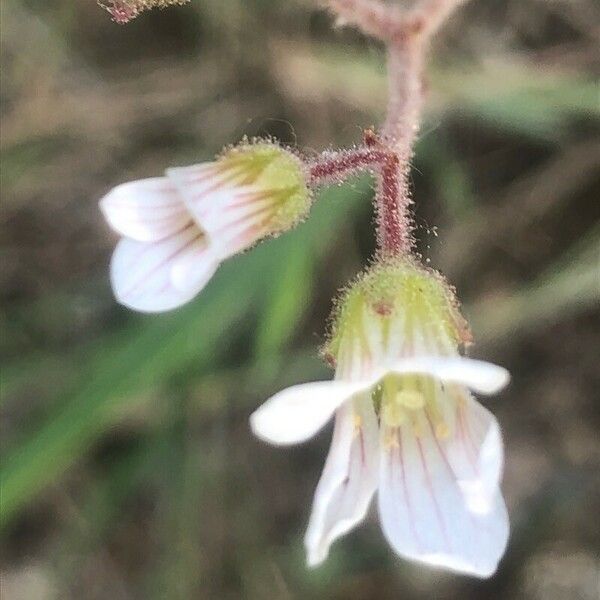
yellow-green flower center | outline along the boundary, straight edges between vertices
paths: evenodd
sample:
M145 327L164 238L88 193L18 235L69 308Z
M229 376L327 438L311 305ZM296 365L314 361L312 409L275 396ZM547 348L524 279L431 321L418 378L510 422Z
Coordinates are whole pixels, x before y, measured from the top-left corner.
M441 383L428 376L418 375L401 375L390 374L383 378L381 382L373 389L372 396L375 408L378 413L382 426L393 429L407 425L413 428L414 432L419 436L429 427L439 439L446 439L450 433L450 428L443 416L443 407L439 403L445 396L441 392Z
M300 159L291 152L271 142L257 142L255 143L243 143L228 150L218 158L217 165L239 185L251 186L258 192L260 199L266 200L272 203L274 211L269 224L273 234L289 229L307 215L311 202L311 193L307 183L306 169Z

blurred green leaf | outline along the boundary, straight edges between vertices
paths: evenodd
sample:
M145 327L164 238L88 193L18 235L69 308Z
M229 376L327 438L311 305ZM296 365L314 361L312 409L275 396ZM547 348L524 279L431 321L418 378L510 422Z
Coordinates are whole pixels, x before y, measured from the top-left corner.
M478 201L473 189L471 179L466 166L456 156L449 145L443 141L429 137L425 137L418 142L417 149L417 161L423 164L431 178L433 183L449 214L456 221L477 207Z
M555 141L566 128L570 119L580 116L600 119L600 106L597 82L591 78L553 69L540 69L537 65L499 57L495 59L489 58L481 64L449 65L435 66L430 70L431 92L427 109L434 118L440 113L457 111L484 121L497 128L546 141ZM298 46L291 50L292 59L303 79L297 84L314 88L314 93L339 95L346 101L377 112L381 111L381 98L385 96L385 74L382 58L367 54L340 52L337 47L321 48L317 57L308 49ZM361 82L360 89L355 84L356 80Z
M79 504L80 508L77 519L72 520L62 532L61 543L67 553L76 548L76 557L65 557L75 560L86 554L103 539L111 525L115 522L119 510L126 501L144 481L150 479L156 470L156 466L168 449L168 440L164 436L152 431L150 435L136 441L135 445L113 464L105 476L94 481Z
M484 120L495 126L524 135L545 140L556 140L567 125L570 118L577 115L600 119L600 107L597 82L580 76L549 70L542 70L525 62L496 60L477 67L454 68L435 71L433 87L443 100L444 106L450 110L457 110Z
M280 257L281 263L280 276L264 282L268 289L265 307L260 318L255 336L255 352L258 357L279 352L292 335L296 327L303 317L309 301L314 270L314 254L311 248L306 248L286 239L280 246Z
M289 234L290 242L284 237L264 244L250 253L227 262L199 298L186 307L169 314L131 319L139 323L107 340L99 341L97 350L82 358L84 375L58 413L8 455L2 470L2 502L0 510L0 523L5 526L31 498L78 460L137 394L160 385L193 362L198 370L216 368L220 356L229 346L228 332L247 317L258 304L268 302L265 294L271 291L263 282L282 279L288 263L279 251L279 245L293 245L301 253L323 252L332 240L327 234L341 220L349 217L365 198L370 186L369 180L362 180L358 193L348 186L328 190L314 209L310 220Z

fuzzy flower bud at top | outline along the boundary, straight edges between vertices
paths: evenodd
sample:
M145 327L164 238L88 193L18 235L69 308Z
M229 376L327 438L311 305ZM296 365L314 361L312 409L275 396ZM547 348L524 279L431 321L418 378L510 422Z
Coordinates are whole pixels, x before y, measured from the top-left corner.
M304 165L296 155L272 142L258 141L254 143L246 142L227 150L214 161L186 167L167 169L165 177L138 180L117 186L100 201L100 207L107 221L123 238L117 246L111 262L111 279L115 295L122 304L141 311L156 312L172 309L190 300L202 289L222 261L250 247L265 237L276 235L291 228L306 216L310 208L311 197Z
M363 520L376 490L381 526L390 545L401 556L427 564L487 578L495 571L508 539L508 518L500 489L503 449L499 426L492 414L474 399L470 391L491 395L508 383L508 372L499 366L461 356L459 349L471 340L468 326L460 314L454 293L440 275L404 257L379 263L349 287L337 305L325 354L336 369L334 380L297 385L277 393L251 416L252 430L261 438L274 444L291 444L309 439L335 414L332 445L316 492L305 540L308 563L314 566L326 559L331 543Z
M153 8L164 8L170 5L180 5L189 2L189 0L109 0L108 4L104 4L102 1L98 1L98 4L109 12L116 23L124 24L137 17L140 13Z

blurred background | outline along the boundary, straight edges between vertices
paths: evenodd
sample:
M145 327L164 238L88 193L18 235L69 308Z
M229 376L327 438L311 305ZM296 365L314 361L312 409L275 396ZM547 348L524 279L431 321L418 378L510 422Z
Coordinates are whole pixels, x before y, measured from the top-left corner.
M593 0L474 0L456 14L436 40L429 60L427 109L412 172L420 251L425 261L444 272L457 287L476 339L472 355L508 366L514 381L501 396L485 401L502 423L507 453L504 486L513 527L507 553L493 579L479 581L426 569L396 558L384 541L375 517L334 545L328 563L314 572L305 568L302 541L312 497L330 441L330 428L304 446L281 450L258 442L249 432L248 415L263 399L284 386L330 375L318 356L335 292L361 269L373 251L372 180L361 178L322 193L310 219L292 233L227 262L201 295L185 308L160 316L141 316L116 305L108 284L108 262L116 240L97 211L97 199L119 182L161 174L165 167L204 161L243 135L271 135L311 153L360 141L362 129L380 122L385 105L385 71L381 47L351 30L333 29L331 19L309 0L194 0L188 5L145 14L121 27L91 0L5 0L2 4L2 255L0 276L2 300L2 596L4 600L253 599L596 599L600 598L600 419L598 358L600 343L600 6Z

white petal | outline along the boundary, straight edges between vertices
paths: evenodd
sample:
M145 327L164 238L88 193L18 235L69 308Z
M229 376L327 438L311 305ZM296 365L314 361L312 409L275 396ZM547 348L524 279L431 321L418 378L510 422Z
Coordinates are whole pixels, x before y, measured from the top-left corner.
M270 443L282 445L300 443L310 438L318 432L332 416L334 412L342 403L350 398L361 387L354 384L338 381L322 381L296 385L283 390L273 396L254 412L250 418L250 424L253 432L260 438Z
M460 383L481 394L492 394L498 392L508 383L510 376L506 369L497 365L483 361L457 356L452 357L432 356L423 356L403 359L394 363L385 370L401 374L413 373L428 374L437 379L447 382ZM384 374L382 370L377 376L378 378Z
M192 224L173 236L157 242L143 243L123 238L118 244L111 260L111 281L116 298L121 304L143 312L160 312L175 308L191 300L204 286L216 270L218 263L207 247L203 234L196 226Z
M99 206L110 226L117 232L124 236L140 241L157 241L165 238L181 230L191 219L183 201L176 188L166 177L144 179L123 184L114 188L100 200Z
M437 438L431 420L422 412L416 427L411 423L395 429L385 428L382 441L382 456L380 465L379 508L384 533L395 551L401 556L429 564L481 577L489 577L494 573L506 547L509 527L507 513L498 485L502 460L502 446L496 421L489 413L479 411L471 400L470 411L477 411L478 429L471 439L473 457L469 459L460 456L462 442L451 442Z
M168 169L167 174L179 191L194 219L210 238L214 249L223 260L249 247L261 238L268 234L275 209L273 201L261 189L248 185L243 185L239 173L231 170L223 171L216 168L214 163L206 163L187 167Z
M448 418L453 433L444 443L448 458L456 473L460 475L459 483L471 512L484 513L490 510L499 487L504 461L502 437L497 420L491 413L472 397L468 391L462 390L462 401L460 398L461 390L458 390L459 402L446 404L446 411L454 409L454 423Z
M344 404L337 410L333 436L330 451L320 480L316 489L310 520L305 538L308 564L314 567L326 559L332 542L349 531L365 517L373 494L377 486L379 450L378 435L378 424L369 392L355 397L352 401Z

